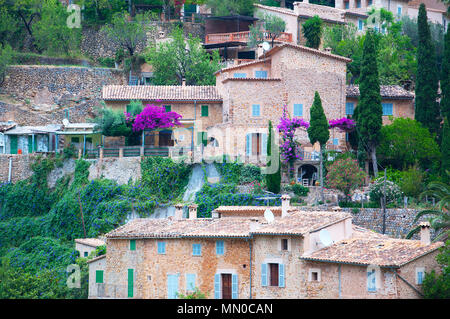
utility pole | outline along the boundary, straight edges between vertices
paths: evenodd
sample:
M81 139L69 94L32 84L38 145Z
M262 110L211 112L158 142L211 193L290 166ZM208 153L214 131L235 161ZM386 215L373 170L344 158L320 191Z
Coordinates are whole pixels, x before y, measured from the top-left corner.
M383 200L382 198L383 206L382 204L383 212L383 226L382 233L385 234L386 228L386 169L385 167L384 173L384 177L383 194Z
M84 218L82 206L80 196L80 192L78 192L78 200L80 208L81 217L83 230L84 234L84 238L86 238L86 231L84 222Z

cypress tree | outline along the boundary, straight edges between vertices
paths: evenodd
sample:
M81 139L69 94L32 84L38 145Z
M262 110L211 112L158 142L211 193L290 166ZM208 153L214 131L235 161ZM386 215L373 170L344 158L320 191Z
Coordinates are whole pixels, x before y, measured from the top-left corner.
M382 125L382 111L380 89L375 42L375 35L373 30L369 30L366 34L364 42L361 69L359 91L360 89L360 96L357 108L356 127L360 143L358 144L363 146L372 162L373 166L374 175L378 176L378 171L376 153L376 148L379 143L380 136L380 132Z
M322 105L321 99L319 94L316 90L315 94L314 99L312 106L310 110L310 125L307 130L309 139L312 145L319 141L320 147L320 169L319 173L321 189L321 193L322 201L324 201L323 186L323 154L326 144L329 139L329 124L326 118Z
M446 183L450 183L450 175L449 177L450 171L450 132L449 117L445 117L444 119L444 123L442 131L441 154L442 157L441 172L443 179ZM448 170L448 175L447 173Z
M447 117L447 120L450 119L450 33L448 30L445 36L444 50L444 54L442 63L441 80L440 85L441 83L441 92L442 96L440 104L441 111L443 117Z
M419 8L418 21L418 29L419 39L417 51L417 70L415 96L415 119L429 129L431 133L437 135L439 128L439 104L436 102L437 98L439 74L436 61L436 54L427 19L426 6L422 3Z
M266 177L266 184L269 191L275 193L279 193L281 188L281 164L279 152L275 152L278 154L273 154L277 156L278 164L278 168L276 172L272 174L266 174L265 179ZM272 149L271 151L272 146L273 132L272 122L270 120L269 123L269 130L267 146L267 159L268 157L267 167L270 167L272 163L271 161Z

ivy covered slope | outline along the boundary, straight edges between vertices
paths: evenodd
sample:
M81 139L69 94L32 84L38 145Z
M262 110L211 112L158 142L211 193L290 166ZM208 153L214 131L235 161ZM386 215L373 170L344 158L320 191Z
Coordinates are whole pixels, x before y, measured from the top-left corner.
M211 212L216 208L223 205L230 206L243 206L252 205L256 206L265 205L264 200L257 200L257 198L268 195L263 192L265 181L262 176L260 167L250 164L246 165L236 162L228 162L224 160L223 163L215 163L216 167L220 174L221 178L221 182L215 184L205 183L199 192L196 193L195 202L198 206L198 217L211 217ZM238 185L248 185L250 192L240 193L238 189ZM278 199L270 201L270 205L281 205L281 201Z
M90 163L81 159L77 161L74 175L60 178L53 189L47 186L47 176L51 170L63 164L63 158L58 157L52 158L40 158L32 165L33 175L28 179L12 184L0 184L0 298L87 298L87 267L85 258L78 258L78 253L74 249L74 238L97 237L123 224L128 214L133 211L143 218L150 215L156 206L162 203L179 201L188 182L191 170L191 166L175 163L168 158L150 157L142 161L142 179L134 184L118 185L115 181L104 179L88 180ZM67 265L78 263L82 270L82 289L68 289L66 283L68 273L66 273ZM28 285L23 282L32 280ZM84 228L81 216L83 212Z

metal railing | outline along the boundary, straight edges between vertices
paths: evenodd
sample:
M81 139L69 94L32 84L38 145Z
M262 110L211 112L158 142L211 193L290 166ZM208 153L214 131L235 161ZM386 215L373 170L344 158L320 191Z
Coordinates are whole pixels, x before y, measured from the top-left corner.
M242 32L224 33L210 34L205 35L205 44L213 44L229 42L248 42L250 31L244 31ZM274 40L281 42L287 42L292 43L292 34L290 33L283 32ZM268 32L263 32L265 42L266 41L271 41L271 39Z

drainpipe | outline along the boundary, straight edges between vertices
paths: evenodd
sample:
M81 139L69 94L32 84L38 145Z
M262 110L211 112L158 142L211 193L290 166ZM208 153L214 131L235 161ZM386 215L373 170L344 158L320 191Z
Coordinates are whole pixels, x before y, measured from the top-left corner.
M11 183L12 175L12 157L9 157L9 164L8 179L8 183Z
M252 299L252 235L249 241L249 254L250 260L249 264L250 278L249 277L250 282L249 287L250 285L249 292L249 299Z
M339 264L338 267L338 298L340 299L342 298L342 294L341 279L341 264Z

